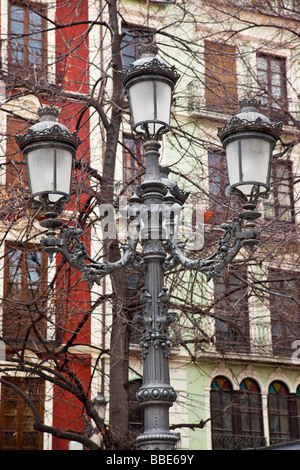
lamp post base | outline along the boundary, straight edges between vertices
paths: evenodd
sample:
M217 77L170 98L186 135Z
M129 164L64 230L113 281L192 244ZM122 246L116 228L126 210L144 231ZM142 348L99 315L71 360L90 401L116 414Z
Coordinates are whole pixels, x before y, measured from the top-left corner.
M177 436L169 432L164 433L154 433L156 434L146 433L142 434L137 438L137 442L139 450L174 450L179 439Z
M152 383L144 384L139 390L137 394L137 399L139 400L144 411L144 419L145 427L144 431L137 439L137 443L140 450L170 450L174 449L179 438L169 431L169 409L173 404L176 399L177 395L174 389L169 383L167 358L161 358L161 351L153 350L149 352L156 356L157 360L160 355L162 367L159 369L165 376L166 380L165 383L157 384ZM153 370L146 365L146 372L144 380L146 383L149 372L153 374Z

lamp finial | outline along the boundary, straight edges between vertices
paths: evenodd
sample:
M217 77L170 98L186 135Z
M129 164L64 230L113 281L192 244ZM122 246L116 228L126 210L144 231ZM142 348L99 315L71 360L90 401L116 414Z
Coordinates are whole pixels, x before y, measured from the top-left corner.
M260 101L255 98L245 98L239 101L239 105L242 110L247 109L254 108L254 110L258 110L261 104L261 101Z
M52 121L56 121L59 114L59 110L57 108L49 107L44 107L46 108L42 108L38 109L37 113L41 122L47 120Z
M155 57L156 56L158 52L158 48L156 44L154 43L149 44L145 44L147 43L140 45L138 49L138 52L140 56L150 55Z

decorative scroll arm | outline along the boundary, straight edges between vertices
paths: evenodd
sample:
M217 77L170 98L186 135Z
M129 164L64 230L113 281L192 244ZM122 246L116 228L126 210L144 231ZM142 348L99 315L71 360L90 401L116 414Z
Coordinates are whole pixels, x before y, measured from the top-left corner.
M180 264L184 268L190 270L194 270L205 274L208 280L217 278L221 276L226 266L234 260L242 247L259 238L259 231L254 228L250 230L243 230L239 218L233 218L235 219L222 224L221 226L225 233L220 236L216 250L212 255L204 259L191 259L184 254L183 248L183 244L175 241L173 237L168 241L169 250L171 251L171 255L176 264Z
M127 243L123 244L123 254L120 259L114 262L105 261L101 262L92 259L88 254L84 242L79 239L82 234L82 230L65 225L61 229L60 238L55 237L52 232L40 240L44 250L52 257L54 253L58 253L62 255L66 262L77 270L81 272L83 280L91 287L95 283L99 285L102 278L111 273L120 270L133 263L136 253L136 248L138 241L138 237L128 239Z

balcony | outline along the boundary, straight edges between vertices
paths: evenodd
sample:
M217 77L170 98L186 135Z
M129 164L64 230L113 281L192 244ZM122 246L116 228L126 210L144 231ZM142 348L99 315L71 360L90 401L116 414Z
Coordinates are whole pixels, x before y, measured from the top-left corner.
M212 446L213 450L235 450L250 449L254 449L266 446L266 438L262 436L237 435L236 435L213 434L212 439Z

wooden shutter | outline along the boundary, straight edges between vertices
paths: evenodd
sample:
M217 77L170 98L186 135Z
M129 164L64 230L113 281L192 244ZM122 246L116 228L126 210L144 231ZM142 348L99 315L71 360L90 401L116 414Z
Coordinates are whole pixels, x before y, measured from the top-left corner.
M240 266L233 271L228 273L214 284L215 304L214 308L216 316L215 325L216 333L216 348L220 351L228 351L249 352L250 345L249 332L248 298L247 289L247 283L243 279L247 280L247 268Z
M16 118L8 116L7 121L7 138L6 161L6 183L9 188L24 189L28 188L28 181L26 168L25 161L24 157L17 144L15 138L15 134L25 134L29 126L26 122Z
M238 102L237 89L236 52L234 47L206 41L205 44L205 90L206 106L208 110L223 113L227 113L231 114L236 111Z
M36 334L35 330L46 337L46 319L45 321L46 307L47 267L45 254L33 246L23 246L7 244L5 258L5 269L3 325L3 336L11 340L20 341L36 339Z
M141 140L132 138L128 136L123 136L123 177L124 183L130 185L130 190L127 194L129 198L135 190L137 185L141 184L141 175L143 167L143 149Z
M42 450L42 433L33 429L34 421L34 416L31 408L27 402L25 402L21 395L8 386L2 385L1 401L0 442L0 450ZM41 379L7 378L5 380L11 382L19 388L23 392L25 392L29 399L33 402L37 409L41 418L43 417L44 389L44 384Z

